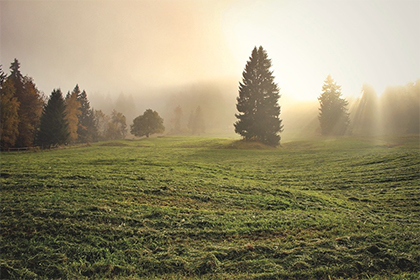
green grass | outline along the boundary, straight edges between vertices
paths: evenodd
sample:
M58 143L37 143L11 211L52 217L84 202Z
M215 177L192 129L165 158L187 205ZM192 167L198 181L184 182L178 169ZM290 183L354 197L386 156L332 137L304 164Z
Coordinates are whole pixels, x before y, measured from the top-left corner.
M393 137L385 140L353 138L325 139L285 143L280 148L272 148L254 143L248 144L228 139L170 137L96 143L89 146L70 147L57 150L1 154L1 218L0 279L27 279L218 279L416 279L420 278L420 152L418 136Z

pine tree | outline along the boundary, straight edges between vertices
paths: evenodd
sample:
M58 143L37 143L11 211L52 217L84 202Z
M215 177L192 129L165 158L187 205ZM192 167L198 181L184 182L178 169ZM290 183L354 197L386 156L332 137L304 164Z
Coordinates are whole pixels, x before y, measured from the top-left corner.
M318 99L320 103L319 114L318 118L320 122L321 130L322 135L344 135L347 131L347 129L350 123L348 111L347 107L348 103L345 99L341 98L341 86L337 85L330 75L329 75L324 82L322 89L323 91Z
M165 128L163 125L163 119L159 116L158 112L154 111L150 109L147 109L144 113L144 114L137 117L133 120L133 124L131 126L131 133L134 135L139 137L144 136L149 137L151 134L162 133L164 132Z
M255 140L270 145L275 146L280 143L280 137L279 133L283 131L282 120L279 118L280 114L280 108L278 101L280 97L278 87L274 80L273 72L270 71L271 65L271 61L268 57L267 52L260 46L257 50L256 46L252 52L251 56L245 67L242 82L239 87L239 95L236 106L239 113L235 115L239 120L234 124L236 133L240 134L246 141Z
M19 105L20 105L15 96L15 89L13 83L11 79L7 79L5 75L0 66L0 115L1 113L0 122L0 129L1 149L7 149L14 146L16 139L18 135L18 126L19 122L18 113Z
M79 139L78 141L82 143L86 143L96 141L98 137L98 129L96 125L95 114L93 108L91 108L88 100L86 91L83 90L81 94L79 95L78 100L81 106L80 108L81 112L79 116L79 123L77 132L78 132Z
M79 100L80 90L78 85L76 85L72 92L67 94L65 101L66 107L66 111L65 109L67 124L68 122L69 137L68 141L71 143L75 143L78 138L79 117L81 113L81 108L80 110L81 105Z
M66 119L65 112L65 101L63 97L60 89L55 89L57 90L53 90L51 94L47 104L44 108L41 118L40 130L37 139L37 144L45 148L50 147L56 145L61 145L67 143L69 136L68 124Z
M19 119L18 134L15 144L16 147L27 147L33 145L37 129L39 125L40 117L42 113L43 101L40 94L33 81L30 77L23 77L20 71L20 65L16 58L10 67L11 71L9 78L12 82L15 89L15 95L20 105L18 112Z

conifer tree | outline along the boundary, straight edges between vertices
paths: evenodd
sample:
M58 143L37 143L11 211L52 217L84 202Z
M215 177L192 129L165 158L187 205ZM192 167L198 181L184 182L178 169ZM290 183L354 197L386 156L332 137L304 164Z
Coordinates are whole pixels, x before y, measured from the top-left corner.
M67 143L69 136L68 125L65 114L65 101L63 97L60 89L57 89L52 91L52 92L46 106L45 106L41 117L40 130L37 139L37 144L44 148L50 147L56 145L61 145Z
M280 108L278 101L280 97L278 87L274 80L273 72L270 71L271 61L268 57L267 52L260 46L259 48L255 47L252 52L251 56L245 67L242 82L239 87L239 95L236 106L239 113L235 115L239 120L234 124L235 128L235 132L243 136L246 141L255 140L270 145L275 146L280 143L280 134L283 130L282 121L279 117L280 115Z
M0 129L1 149L7 149L14 146L16 139L18 135L18 128L19 120L18 115L19 103L15 95L15 89L13 83L11 79L7 79L5 75L0 66L0 115L1 113L0 122Z
M347 131L350 122L349 117L347 110L348 103L345 99L341 98L341 86L337 85L330 75L329 75L324 82L322 89L323 91L318 99L320 103L319 114L318 118L320 122L321 130L322 135L344 135Z
M98 137L98 129L96 125L94 109L90 107L90 104L88 100L86 91L83 90L81 94L79 95L78 100L81 106L80 108L79 123L77 132L79 137L78 141L82 143L86 143L96 141Z

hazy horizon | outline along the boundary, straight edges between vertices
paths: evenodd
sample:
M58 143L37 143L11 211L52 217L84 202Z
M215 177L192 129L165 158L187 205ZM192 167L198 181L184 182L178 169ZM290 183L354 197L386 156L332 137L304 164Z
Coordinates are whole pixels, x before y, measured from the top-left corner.
M347 98L355 97L359 94L364 83L372 84L379 96L387 85L401 85L420 78L420 1L187 1L183 0L171 1L92 1L88 0L72 1L2 1L0 2L1 14L0 61L6 74L14 57L20 61L22 74L33 77L38 89L48 95L55 88L61 88L65 93L77 84L91 96L108 95L116 97L122 93L129 94L146 99L151 95L173 88L174 94L179 88L211 83L220 84L230 91L225 93L227 99L237 95L237 88L244 67L253 47L261 45L267 50L281 95L280 104L290 101L316 101L326 77L330 74L342 88L343 96Z

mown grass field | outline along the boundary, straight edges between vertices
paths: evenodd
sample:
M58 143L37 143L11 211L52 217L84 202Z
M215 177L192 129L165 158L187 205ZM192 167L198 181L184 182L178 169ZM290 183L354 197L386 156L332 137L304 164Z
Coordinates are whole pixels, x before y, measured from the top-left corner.
M420 279L420 153L418 137L408 136L382 140L343 138L284 143L280 148L268 148L255 144L248 145L228 139L170 137L97 143L84 147L71 147L48 151L1 153L1 238L0 259L2 279L280 279Z

